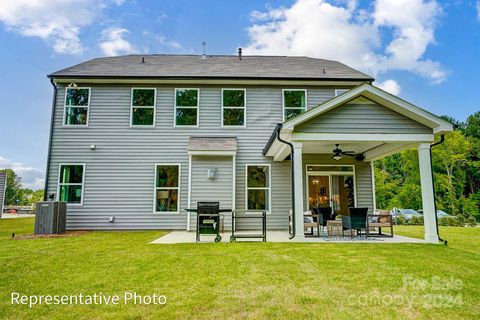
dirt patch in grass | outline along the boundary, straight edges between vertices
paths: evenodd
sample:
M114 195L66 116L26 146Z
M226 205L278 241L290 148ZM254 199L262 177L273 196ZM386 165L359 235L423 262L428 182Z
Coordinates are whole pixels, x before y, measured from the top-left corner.
M62 234L40 234L36 235L34 234L29 234L15 235L15 236L10 239L12 240L27 240L31 239L48 238L53 238L74 237L78 237L83 235L87 233L87 231L67 231L66 233Z

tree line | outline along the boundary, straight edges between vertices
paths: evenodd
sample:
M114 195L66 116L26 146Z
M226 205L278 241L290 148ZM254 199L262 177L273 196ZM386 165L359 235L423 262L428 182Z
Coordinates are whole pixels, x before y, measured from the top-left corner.
M453 215L466 217L473 216L480 222L480 111L469 116L465 122L459 121L451 117L443 116L442 118L454 124L454 131L445 135L445 142L432 148L432 162L437 208ZM422 209L419 169L418 156L417 150L412 149L375 161L375 181L377 208L390 209L394 207L403 208Z
M10 169L0 169L0 172L5 172L7 175L7 184L5 192L5 205L16 205L23 206L32 205L38 202L43 200L43 190L34 190L27 188L23 188L21 182L21 178L16 174L14 170Z

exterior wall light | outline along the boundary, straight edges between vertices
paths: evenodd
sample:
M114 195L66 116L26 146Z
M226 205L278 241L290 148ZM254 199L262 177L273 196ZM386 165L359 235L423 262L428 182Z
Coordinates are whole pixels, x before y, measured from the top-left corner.
M210 180L215 180L217 178L218 174L218 168L208 168L207 171L207 178Z

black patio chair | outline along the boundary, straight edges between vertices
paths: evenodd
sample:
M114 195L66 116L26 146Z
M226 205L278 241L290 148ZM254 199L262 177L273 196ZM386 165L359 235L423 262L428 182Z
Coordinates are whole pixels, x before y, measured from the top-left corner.
M335 216L333 212L331 207L312 207L311 212L312 210L312 214L315 214L319 216L319 221L322 228L325 228L328 220L335 220Z
M350 234L353 239L353 230L357 230L357 235L361 234L361 229L367 230L367 218L368 208L357 208L349 207L349 215L342 215L342 236L345 230L350 230Z

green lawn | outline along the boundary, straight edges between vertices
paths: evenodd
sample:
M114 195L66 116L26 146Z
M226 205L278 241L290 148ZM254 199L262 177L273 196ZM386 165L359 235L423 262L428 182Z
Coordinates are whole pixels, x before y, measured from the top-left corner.
M274 243L243 243L160 245L149 245L150 241L162 235L161 231L135 232L90 232L78 237L25 240L10 240L13 231L17 234L32 233L33 219L0 219L0 319L61 319L74 318L85 319L202 318L211 319L278 318L298 319L302 318L345 319L371 318L388 319L480 319L480 228L443 228L442 232L450 245L397 244L323 243L316 244ZM163 294L167 296L167 305L116 305L34 306L10 305L11 291L29 295L95 294L123 295L125 291L134 291L140 294ZM464 283L460 289L442 285L441 289L429 287L424 291L411 287L403 288L403 275L430 284L433 276L445 283L452 281ZM415 227L399 227L398 232L407 235L421 235L422 229ZM439 297L444 304L431 306L432 297ZM409 307L405 299L415 297L413 305Z

